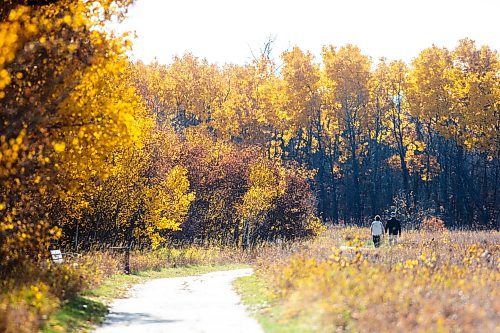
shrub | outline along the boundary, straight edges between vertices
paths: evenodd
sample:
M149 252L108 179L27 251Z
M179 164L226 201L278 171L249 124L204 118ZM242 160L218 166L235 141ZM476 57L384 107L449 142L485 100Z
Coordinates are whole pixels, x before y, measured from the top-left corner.
M420 226L420 229L425 231L434 232L440 232L446 230L445 224L444 221L439 218L434 216L430 216L423 219Z
M36 332L38 327L38 319L35 313L31 312L25 301L20 302L19 300L15 303L9 298L4 295L0 296L0 332L9 333L27 333Z
M206 133L199 131L187 130L185 146L181 163L186 166L191 187L196 196L190 207L187 219L182 225L180 231L170 233L172 239L190 244L219 245L239 246L243 244L255 246L259 242L304 238L319 234L324 229L316 214L316 201L309 184L313 174L295 164L285 164L279 160L263 158L258 150L251 147L243 148L230 143L221 143Z
M64 264L55 264L51 261L25 261L8 274L4 272L3 278L0 282L0 332L37 332L41 322L45 319L58 307L60 303L74 296L80 291L97 286L106 278L113 274L117 273L122 266L120 261L117 257L107 253L93 253L74 258L66 258Z
M265 220L262 227L260 237L265 240L290 240L318 235L325 230L324 226L315 214L316 208L316 200L310 188L308 181L311 175L297 166L290 168L280 168L280 172L284 175L284 190L278 195L274 201L271 209L267 212Z
M45 318L59 306L59 300L50 291L50 287L41 281L30 285L21 286L17 289L9 291L9 292L0 296L0 332L11 333L23 333L36 332L38 328L40 318Z

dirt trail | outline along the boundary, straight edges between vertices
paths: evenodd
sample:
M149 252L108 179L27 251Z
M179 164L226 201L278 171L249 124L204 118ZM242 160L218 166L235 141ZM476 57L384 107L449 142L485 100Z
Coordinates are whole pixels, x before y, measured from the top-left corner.
M258 323L253 319L249 317L240 301L239 297L232 288L232 283L235 278L252 274L252 269L237 269L239 270L222 271L196 276L152 280L143 284L135 286L131 291L130 298L116 300L112 303L110 312L104 324L94 332L99 333L125 333L132 332L143 333L226 332L259 333L263 332Z

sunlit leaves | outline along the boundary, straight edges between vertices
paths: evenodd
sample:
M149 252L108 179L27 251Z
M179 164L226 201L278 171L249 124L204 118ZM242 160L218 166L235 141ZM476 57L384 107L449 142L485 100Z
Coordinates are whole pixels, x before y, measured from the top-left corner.
M450 98L455 116L449 120L457 125L451 127L457 140L470 150L475 148L497 158L500 150L499 118L500 57L497 51L493 50L486 46L478 48L472 40L466 39L461 41L452 54L453 66L447 74L452 83L449 88Z
M180 230L180 226L186 217L191 203L195 197L195 193L189 192L190 186L187 176L187 170L181 166L176 166L169 172L164 181L154 186L145 189L143 194L145 201L145 206L146 210L145 221L147 231L146 235L152 239L152 246L156 248L163 239L158 232L165 230Z
M0 118L0 201L5 204L0 222L0 254L7 259L1 265L24 259L35 260L45 255L48 242L61 236L61 226L80 218L99 189L95 184L107 178L114 161L110 158L116 150L140 146L144 131L149 126L140 99L125 81L128 63L123 54L127 47L126 41L103 30L103 25L111 15L121 16L127 1L61 1L45 6L13 6L8 15L3 15L0 24Z
M271 208L274 200L279 194L279 193L284 191L284 184L285 180L280 180L280 177L283 177L285 171L279 172L273 168L270 168L265 161L258 161L250 168L249 183L249 188L243 198L243 202L241 208L243 218L248 219L253 219L258 218L259 214L265 212Z

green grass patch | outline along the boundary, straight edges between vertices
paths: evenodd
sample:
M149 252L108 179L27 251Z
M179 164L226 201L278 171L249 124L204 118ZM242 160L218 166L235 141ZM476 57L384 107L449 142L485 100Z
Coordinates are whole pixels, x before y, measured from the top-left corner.
M108 308L104 303L79 296L78 296L71 299L67 302L49 318L42 330L43 333L50 333L87 331L92 328L93 325L100 323L108 312Z
M261 325L265 332L270 333L300 333L313 332L316 330L307 324L305 319L300 316L293 317L286 315L284 307L275 297L263 279L255 275L238 278L234 283L236 290L242 297L243 302Z
M41 331L43 333L56 333L63 332L67 333L76 332L86 332L91 331L92 327L102 322L108 312L109 304L113 299L125 297L128 291L134 284L143 283L151 279L179 277L185 276L198 275L215 271L228 270L248 267L248 265L236 264L228 264L226 265L197 265L173 268L167 268L155 271L143 271L128 275L122 274L117 274L112 276L101 284L98 288L91 290L87 290L80 295L64 303L61 308L52 314L45 324Z

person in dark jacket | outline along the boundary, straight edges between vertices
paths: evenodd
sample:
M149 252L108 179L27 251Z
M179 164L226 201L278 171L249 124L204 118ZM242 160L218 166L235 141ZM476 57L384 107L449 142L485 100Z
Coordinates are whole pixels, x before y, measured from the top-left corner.
M396 219L396 212L391 212L391 218L387 221L385 229L385 233L389 233L389 244L394 246L397 242L397 237L402 235L401 234L401 225L400 221Z

